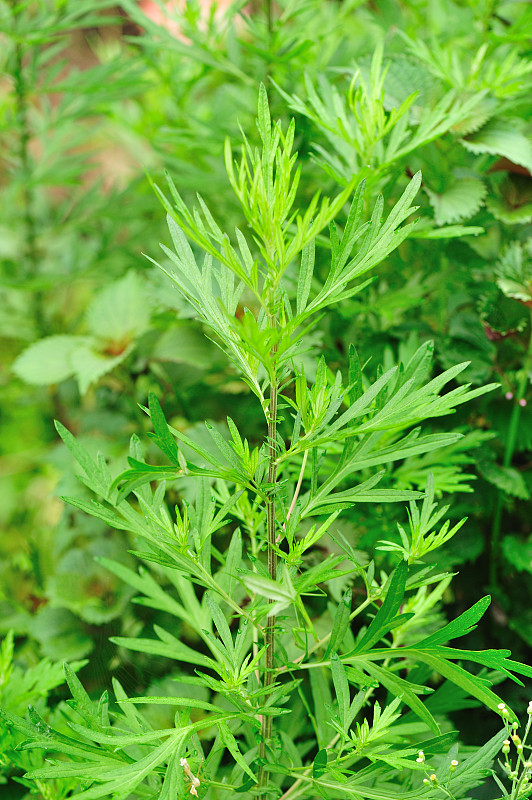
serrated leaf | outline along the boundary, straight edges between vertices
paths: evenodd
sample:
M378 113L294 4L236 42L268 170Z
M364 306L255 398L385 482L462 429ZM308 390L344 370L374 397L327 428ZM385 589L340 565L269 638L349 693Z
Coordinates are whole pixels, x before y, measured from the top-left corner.
M462 137L474 133L484 126L492 116L495 110L497 103L493 98L486 97L478 104L464 117L452 126L450 130L456 135Z
M88 326L93 335L107 343L111 355L113 347L124 349L132 340L145 331L148 326L151 314L149 297L144 282L135 272L130 271L126 276L103 289L98 293L89 306L86 317Z
M532 203L526 203L516 207L507 202L504 198L489 197L486 202L486 207L495 218L509 225L525 224L532 222Z
M158 340L151 352L151 359L186 364L198 369L208 369L217 360L218 352L209 340L196 325L181 320L180 324L166 330Z
M520 539L510 535L505 535L501 543L501 548L504 555L508 562L519 571L524 571L532 574L532 542Z
M481 206L487 189L481 180L470 177L458 179L447 189L441 193L437 193L427 188L426 192L434 209L437 225L442 225L467 219L474 215Z
M20 378L31 385L39 385L44 386L59 383L73 376L75 371L75 366L71 359L72 352L82 344L86 344L91 341L88 337L57 335L44 338L32 344L22 352L14 362L12 368L13 372Z
M478 308L482 322L487 328L487 333L494 338L498 333L503 337L515 332L521 332L526 328L529 315L526 308L512 298L505 295L497 286L493 286L485 295L479 298Z
M460 140L464 147L475 154L486 153L506 157L512 162L532 171L532 140L520 132L518 125L513 121L505 119L493 119L476 132L467 137Z
M84 343L79 343L72 351L70 356L73 366L74 375L78 382L80 394L85 394L90 385L98 381L101 377L109 372L125 360L131 351L131 345L125 346L115 355L108 354L99 350L95 342L91 341Z

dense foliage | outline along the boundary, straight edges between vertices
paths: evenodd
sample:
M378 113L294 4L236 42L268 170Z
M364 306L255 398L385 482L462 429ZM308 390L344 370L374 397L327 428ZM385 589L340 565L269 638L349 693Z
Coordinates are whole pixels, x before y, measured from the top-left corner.
M528 708L532 635L531 412L527 403L532 372L532 7L529 3L431 0L371 4L357 0L211 4L113 3L102 0L0 1L0 192L4 212L0 222L1 482L0 761L8 796L143 798L205 797L456 798L529 797L527 747L532 707ZM447 644L469 633L460 649Z

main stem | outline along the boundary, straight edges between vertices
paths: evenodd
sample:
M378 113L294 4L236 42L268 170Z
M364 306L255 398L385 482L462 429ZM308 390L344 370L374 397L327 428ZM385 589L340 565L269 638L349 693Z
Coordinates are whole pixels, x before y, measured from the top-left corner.
M271 378L267 428L268 434L268 478L269 490L266 508L267 512L267 546L268 572L271 579L276 581L277 565L276 542L276 493L277 471L277 450L276 443L278 394L279 388L276 375L274 358ZM270 687L274 684L275 631L276 617L271 613L267 618L265 629L265 642L266 646L264 688ZM272 736L272 717L263 715L261 721L261 741L259 750L260 758L265 759L266 743ZM258 777L259 786L263 787L267 781L264 768L261 764ZM269 315L269 324L271 328L277 327L277 318L273 315ZM269 693L264 696L264 702L268 701ZM273 347L274 357L278 346Z
M532 311L531 309L530 330L530 335L527 352L524 362L522 374L519 383L510 420L503 461L503 467L510 467L514 454L522 408L521 403L524 397L529 380L529 374L532 368ZM493 521L491 541L490 574L490 584L493 589L497 589L498 581L498 566L499 546L504 500L502 491L499 491Z

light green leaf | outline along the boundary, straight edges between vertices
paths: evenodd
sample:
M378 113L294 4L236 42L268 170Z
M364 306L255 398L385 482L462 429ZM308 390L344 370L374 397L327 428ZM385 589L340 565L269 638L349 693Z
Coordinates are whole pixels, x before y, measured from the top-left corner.
M163 696L155 696L150 695L146 696L130 697L122 701L122 703L145 704L152 704L170 706L175 706L187 708L196 708L220 713L222 709L210 703L191 697Z
M151 314L150 303L144 282L135 272L130 271L125 277L100 291L89 306L87 313L87 325L94 336L118 348L124 349L130 341L145 331L148 326Z
M439 226L469 218L475 214L481 206L486 192L486 187L478 178L467 177L456 180L450 187L441 193L437 193L427 188L426 192L434 209L436 222Z
M494 98L484 97L468 114L452 126L451 131L457 136L465 136L477 132L482 126L486 124L493 114L497 104Z
M401 698L402 702L406 704L437 736L440 732L438 724L428 709L418 697L417 694L428 693L432 691L423 686L418 686L395 675L391 670L382 668L368 661L363 664L365 670L373 677L395 697Z
M218 729L222 740L233 757L238 766L256 782L257 778L246 762L240 751L237 741L229 729L226 723L222 722L218 724Z
M151 352L151 358L156 360L183 363L199 369L207 369L217 360L218 352L197 326L182 320L176 325L168 329L159 339Z
M324 749L319 750L314 760L313 764L312 773L314 778L318 778L326 772L327 770L328 753L327 749L323 748Z
M423 220L412 233L410 238L429 239L434 239L457 238L468 235L477 236L485 232L483 227L474 226L450 225L438 228L430 227L430 221ZM424 222L429 224L422 224Z
M504 729L494 735L490 740L479 749L475 749L459 764L451 778L450 785L450 791L457 797L462 797L473 788L484 783L491 770L492 763L501 750L502 744L507 735L506 730Z
M107 474L92 458L88 452L62 423L56 420L55 425L57 431L66 446L86 473L88 479L87 484L96 494L106 497L109 489L109 482Z
M488 688L485 681L444 657L445 648L426 649L428 650L415 648L411 651L415 658L429 665L432 669L458 686L472 696L477 698L488 708L498 713L498 707L502 701L499 697ZM440 655L439 650L443 651Z
M148 653L155 656L160 656L182 662L208 667L212 667L213 663L211 659L175 639L173 642L164 642L153 639L120 637L110 637L109 641L119 646L138 652Z
M304 311L307 304L310 291L313 274L315 257L315 241L313 240L303 248L301 255L301 264L299 272L298 286L296 295L297 299L297 308L296 312L298 315Z
M349 684L347 678L345 667L334 652L330 660L332 678L338 704L338 710L341 727L345 730L350 703L350 697Z
M87 341L86 343L80 342L71 352L70 357L73 367L74 374L78 381L80 393L84 395L90 385L94 383L101 377L111 371L127 357L131 351L131 346L124 346L118 354L114 355L108 355L99 351L96 347L95 343Z
M26 348L13 364L12 370L19 378L32 385L48 385L61 382L73 376L75 371L75 366L71 358L72 352L82 344L88 344L91 340L86 337L63 335L57 335L43 338Z
M284 585L266 577L251 573L246 573L243 577L243 582L245 586L253 592L258 594L271 600L282 602L287 604L295 600L296 594L293 587Z
M486 207L495 218L509 225L524 224L532 222L532 203L521 204L516 207L509 202L502 198L490 196L486 201Z
M137 532L136 527L131 524L114 511L106 508L106 507L94 500L85 501L77 498L66 496L60 496L63 501L81 510L85 513L102 520L111 527L121 530L133 532Z
M460 140L466 149L476 154L485 153L505 157L512 162L532 171L532 140L519 131L519 122L506 119L493 119L476 132L467 137Z
M90 727L103 731L98 718L97 707L90 699L83 686L69 665L65 662L64 667L65 677L73 699L73 706L77 712Z
M439 630L416 644L416 647L422 647L433 646L439 644L443 644L453 639L466 635L471 632L477 627L476 623L480 620L491 603L491 596L486 596L477 602L476 604Z
M319 747L324 747L326 743L330 740L331 731L330 722L330 713L328 710L332 704L332 697L329 684L328 670L324 667L319 667L310 671L310 685L312 694L315 729Z

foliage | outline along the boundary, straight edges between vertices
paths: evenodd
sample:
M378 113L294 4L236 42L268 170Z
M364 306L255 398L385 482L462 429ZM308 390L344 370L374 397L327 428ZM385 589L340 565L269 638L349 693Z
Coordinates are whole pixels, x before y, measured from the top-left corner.
M59 422L58 431L84 471L81 480L100 501L65 498L76 507L137 538L137 558L157 565L176 590L168 593L150 576L106 560L108 567L142 593L146 602L187 623L199 638L195 648L157 624L154 638L115 638L120 646L177 661L185 691L168 696L127 697L116 681L116 700L127 709L109 717L106 695L94 704L69 666L64 668L79 722L68 722L75 739L48 725L31 706L29 722L5 710L3 719L26 737L22 749L48 749L70 757L27 772L26 780L76 778L80 783L74 797L174 796L188 789L196 796L223 797L236 790L247 796L342 796L382 798L425 794L418 748L436 757L447 752L454 735L443 733L426 694L438 695L427 683L427 674L438 673L447 683L504 717L514 717L484 678L460 666L469 660L519 681L518 675L532 676L532 668L510 661L505 650L472 651L445 646L472 631L490 603L488 596L445 626L427 624L427 612L440 596L436 588L427 603L426 586L449 582L422 559L458 530L445 524L437 537L430 531L447 510L436 512L432 479L421 510L411 504L412 538L392 572L377 579L373 561L363 567L345 538L339 552L312 566L307 559L333 527L340 513L354 504L417 500L421 493L375 486L385 475L377 472L353 485L355 473L440 447L449 437L421 436L414 424L450 413L459 405L494 388L460 385L444 394L439 392L466 365L460 365L427 382L426 371L432 348L421 345L409 362L383 372L376 381L368 382L353 350L347 386L339 373L332 379L322 358L311 389L296 362L302 330L312 329L318 311L361 289L350 284L376 265L412 231L411 204L420 183L415 176L383 223L380 202L365 223L361 188L357 190L340 239L330 218L345 201L315 200L311 213L294 211L293 124L285 131L271 120L265 88L260 86L257 123L262 148L243 150L236 183L231 163L228 173L245 211L256 243L256 258L242 232L236 228L237 252L200 198L201 211L190 213L171 182L172 203L163 196L175 249L163 248L179 271L169 274L183 297L194 306L260 403L268 433L253 451L230 418L227 436L207 425L215 449L206 449L168 425L156 396L150 395L151 436L170 465L146 464L137 439L132 440L129 468L113 479L101 454L96 461ZM448 779L446 792L471 788L493 757L493 743ZM330 223L331 265L326 282L312 291L315 238ZM331 609L332 629L320 635L314 605L319 595L332 597L328 584L340 578L347 589ZM178 707L172 728L153 729L133 706L148 703ZM175 505L173 517L166 502L167 487L188 479L194 499ZM303 747L299 743L298 701L312 724ZM297 254L301 261L299 284L291 289L285 273ZM350 623L370 606L378 606L374 617L355 633ZM234 314L245 287L255 305L240 318ZM352 583L362 582L365 599L352 610ZM184 235L184 230L206 252L201 266ZM382 705L372 697L382 686L394 699ZM417 723L405 730L402 706L411 710ZM307 517L317 520L302 538L298 529ZM373 706L372 724L366 716L352 726L368 704ZM225 550L216 545L221 531L229 537ZM391 783L390 767L404 774ZM220 499L212 497L211 480Z
M217 522L211 577L217 579L236 525L253 543L245 573L229 585L241 598L273 590L263 569L259 575L268 497L268 452L275 438L263 436L274 366L280 370L277 446L283 441L275 499L286 544L277 543L282 592L269 599L298 626L292 647L329 631L350 585L357 603L392 580L399 558L410 562L403 612L414 617L390 632L404 648L459 616L489 590L493 597L492 625L477 628L476 646L511 648L524 660L532 640L529 510L531 445L531 9L525 3L424 0L421 3L304 0L305 3L226 4L213 13L191 0L178 10L171 5L103 0L0 3L0 142L3 168L0 244L2 632L15 631L19 662L27 670L44 657L53 662L93 657L82 673L91 697L111 687L111 676L133 696L171 696L175 687L167 675L180 678L153 625L212 657L210 637L197 639L197 608L177 600L176 570L152 561L136 572L136 553L147 553L147 542L113 529L113 508L141 511L135 492L149 505L154 480L166 479L166 501L172 510L177 504L184 528ZM258 149L253 119L257 87L264 80L275 119L267 154ZM355 567L358 577L340 574L315 589L297 585L293 572L338 559L337 573ZM321 684L308 669L293 715L306 715L311 692L336 709L332 677ZM302 746L325 728L327 714L295 734L303 773L315 755L316 772L333 760ZM72 735L65 722L64 694L54 687L48 710L36 709L61 735ZM276 308L288 339L266 325L261 293L271 275L271 302L283 285ZM385 690L373 687L352 724L366 737L375 698L387 709ZM174 724L167 706L144 706L143 718L155 731ZM478 729L489 724L479 710L463 719L465 740L478 742ZM229 775L233 740L217 733L215 755ZM159 653L119 650L112 640L158 641ZM171 242L144 173L147 168L170 215ZM446 734L453 702L430 710L438 690L423 700ZM57 445L52 418L76 434L80 449ZM73 458L96 465L89 487L74 480ZM424 175L415 200L422 208L416 223L405 189L419 171ZM38 780L41 794L60 797L73 782ZM214 687L180 683L178 690L209 703ZM163 238L166 249L159 259L163 272L140 255ZM173 765L192 790L200 761ZM451 776L448 746L438 762L438 783ZM505 690L509 701L518 708L526 697L516 683ZM432 568L425 586L413 586L422 563ZM287 183L270 181L292 165L292 195ZM148 442L142 448L135 437L125 473L124 461L132 431ZM205 628L219 642L210 609L204 606ZM288 714L275 721L283 749ZM478 762L487 764L499 747L494 739ZM180 275L181 293L170 287L164 273ZM225 140L244 139L241 160ZM245 730L249 750L258 745L254 726ZM43 763L17 761L16 775ZM10 758L36 758L39 750L16 751ZM167 190L159 178L164 168L174 177ZM402 662L389 662L394 675L404 676ZM223 150L234 193L227 192ZM234 485L243 493L219 516L233 496ZM501 388L483 394L483 386L496 381ZM74 500L65 511L58 494ZM293 792L309 791L304 777ZM411 498L408 519L400 499ZM464 760L476 755L460 743ZM234 635L235 621L221 604Z

